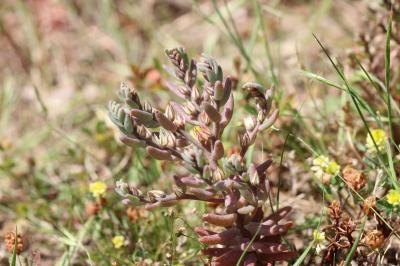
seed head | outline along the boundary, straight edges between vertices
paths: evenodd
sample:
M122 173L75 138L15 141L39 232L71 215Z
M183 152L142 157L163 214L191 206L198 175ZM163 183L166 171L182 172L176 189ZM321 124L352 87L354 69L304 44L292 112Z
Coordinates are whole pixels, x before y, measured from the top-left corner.
M7 251L12 254L14 250L14 246L16 248L16 252L18 255L22 253L27 247L26 246L26 242L23 237L19 232L17 235L17 236L12 232L8 232L5 236L5 243Z
M383 235L382 231L378 230L375 229L367 233L364 239L365 243L372 249L377 249L382 247L384 243L385 239L384 235Z
M371 215L374 213L372 209L374 209L376 206L376 197L374 196L370 196L366 198L363 204L363 210L365 214L370 216Z
M364 174L360 171L350 166L346 166L343 170L343 177L350 186L356 191L358 191L364 187L366 183L366 180Z

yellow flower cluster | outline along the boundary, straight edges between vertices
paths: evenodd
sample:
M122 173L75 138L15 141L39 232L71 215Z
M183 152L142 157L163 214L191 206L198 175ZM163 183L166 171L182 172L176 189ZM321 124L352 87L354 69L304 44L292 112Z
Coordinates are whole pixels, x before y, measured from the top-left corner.
M316 246L316 253L318 254L323 250L326 248L327 241L325 235L325 233L317 230L314 230L313 233L313 237L314 243Z
M388 203L394 206L399 206L400 204L400 191L398 190L390 190L386 197Z
M387 136L385 131L381 129L372 129L371 131L371 135L369 134L367 136L366 140L366 144L367 152L370 153L376 153L377 150L374 144L374 140L379 152L380 152L384 151L386 143ZM371 136L372 135L372 139Z
M107 186L104 182L100 181L95 181L97 182L94 182L89 185L89 189L93 196L97 198L101 197L106 191L107 187Z
M115 248L117 249L121 248L124 244L125 243L125 239L124 236L120 235L118 235L113 237L112 242Z
M313 161L312 165L311 170L314 171L316 177L323 183L328 183L332 177L338 174L340 170L340 166L334 161L329 159L327 156L321 155L316 158Z

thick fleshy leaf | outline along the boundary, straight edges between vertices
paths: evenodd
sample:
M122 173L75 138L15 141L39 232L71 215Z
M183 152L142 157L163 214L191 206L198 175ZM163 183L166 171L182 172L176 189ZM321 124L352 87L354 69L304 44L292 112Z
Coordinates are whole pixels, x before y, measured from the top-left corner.
M217 226L229 227L233 225L235 223L237 216L236 214L217 214L209 213L211 214L207 214L203 215L203 221L204 221Z
M242 252L240 251L232 250L228 252L227 252L221 256L214 258L211 263L211 266L231 266L236 265L242 254Z
M204 110L210 119L212 121L217 123L220 122L221 118L221 114L219 113L217 109L210 104L208 103L204 103L203 106Z
M146 150L150 156L158 160L173 160L172 156L170 152L166 150L163 150L150 146L149 145L146 149Z
M201 243L211 245L215 245L219 244L229 246L229 245L233 245L241 243L242 237L239 229L235 227L228 229L220 233L211 235L203 236L200 237L199 240Z
M224 109L222 113L222 116L220 124L222 128L226 127L227 125L230 121L232 117L233 113L234 105L234 101L233 94L231 94L227 102L224 106Z
M289 222L283 225L274 224L270 225L266 225L262 224L260 229L259 234L265 236L282 235L286 233L288 229L292 228L293 223ZM245 224L245 228L253 234L257 232L259 227L259 223L253 223L253 222L246 225Z

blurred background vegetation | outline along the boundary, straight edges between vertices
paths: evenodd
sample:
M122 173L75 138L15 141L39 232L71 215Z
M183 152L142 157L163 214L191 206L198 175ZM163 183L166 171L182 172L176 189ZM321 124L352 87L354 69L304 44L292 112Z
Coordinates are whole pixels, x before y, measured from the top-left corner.
M1 0L0 6L0 229L3 235L17 227L27 240L27 252L19 260L37 260L40 252L41 265L156 265L156 262L178 265L202 265L202 260L198 255L200 245L194 238L193 229L206 205L185 204L174 210L166 209L149 212L137 209L126 209L113 191L115 181L122 178L143 187L170 187L172 165L151 160L141 149L124 148L114 137L115 131L106 116L106 105L109 99L113 99L120 82L127 80L150 102L166 102L171 96L162 85L167 76L161 65L168 63L163 52L165 48L184 46L193 57L204 52L216 58L226 72L244 82L255 79L267 86L275 85L278 89L278 97L281 116L276 129L262 140L263 147L257 151L273 158L278 166L286 136L293 132L319 151L333 151L337 155L347 144L337 140L337 135L328 133L338 129L337 117L344 101L340 91L310 80L300 70L306 70L337 80L313 37L313 33L346 62L349 50L355 46L355 37L366 25L368 18L368 1L333 0L271 0L192 1L178 0L88 0ZM320 192L313 190L307 160L312 154L297 140L292 138L288 140L283 169L281 205L290 205L303 212L295 212L296 226L291 239L299 251L307 245L302 233L310 240L310 231L304 231L317 225L322 206ZM99 212L93 210L94 199L89 190L89 183L100 180L107 184L106 202ZM10 257L5 246L0 244L0 265L7 265ZM125 236L123 248L117 248L111 239L119 235ZM276 181L276 166L270 178Z

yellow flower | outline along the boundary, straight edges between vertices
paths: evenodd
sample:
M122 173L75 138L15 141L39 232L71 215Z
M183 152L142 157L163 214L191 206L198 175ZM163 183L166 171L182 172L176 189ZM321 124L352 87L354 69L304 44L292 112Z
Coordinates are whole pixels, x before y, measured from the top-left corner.
M331 160L326 156L322 155L319 156L313 160L313 164L311 168L312 172L313 170L315 175L322 183L327 183L330 181L331 177L339 173L340 169L340 167L335 161Z
M390 190L388 194L386 195L387 201L389 204L397 206L398 205L400 205L400 191L398 190Z
M317 230L314 230L313 233L313 238L315 242L321 242L325 241L325 233Z
M317 230L314 230L313 233L313 237L314 243L316 246L316 253L318 254L323 250L326 248L327 241L325 235L325 233Z
M124 244L125 240L124 236L120 235L113 237L112 242L115 248L117 249L121 248Z
M381 129L372 129L374 130L371 130L372 139L369 133L367 136L366 141L366 147L368 152L370 153L374 153L376 152L376 148L374 144L374 140L376 144L379 152L383 151L385 148L387 136L385 131Z
M90 192L94 195L93 196L97 198L101 196L106 192L107 186L104 182L100 181L96 181L96 182L91 183L89 187Z
M325 168L329 163L329 158L323 155L321 155L319 156L313 160L313 164L314 166L318 166L322 168Z
M325 170L328 174L335 175L340 171L340 166L334 161L330 161L328 165Z

